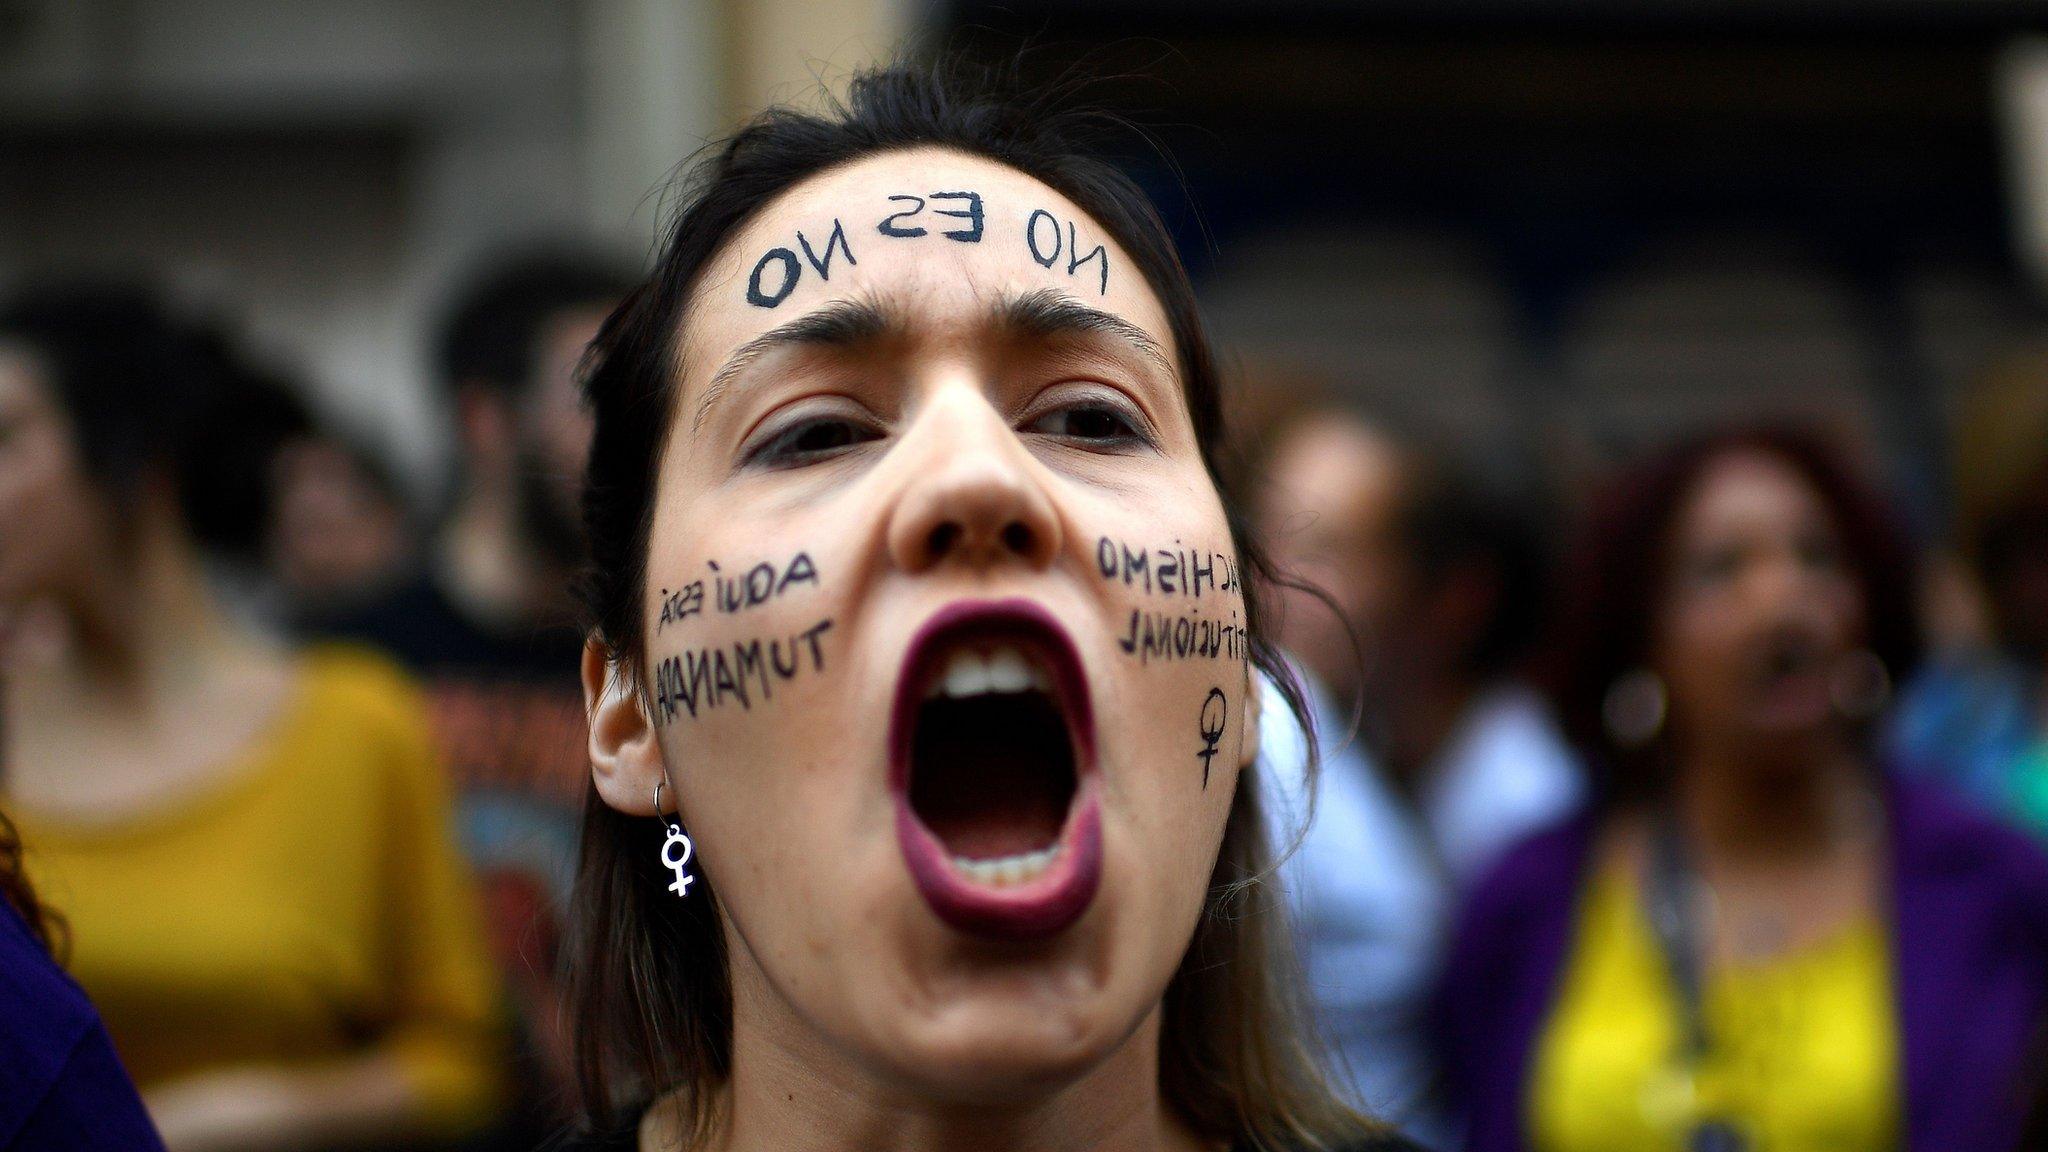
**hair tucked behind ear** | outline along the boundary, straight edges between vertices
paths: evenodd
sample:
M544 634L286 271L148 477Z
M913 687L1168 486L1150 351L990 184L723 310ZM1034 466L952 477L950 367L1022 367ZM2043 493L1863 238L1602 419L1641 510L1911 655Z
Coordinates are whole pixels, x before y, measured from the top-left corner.
M610 318L592 347L585 384L596 421L584 496L591 562L584 589L596 639L634 691L644 655L643 580L661 448L674 415L677 336L701 271L763 204L811 176L865 157L913 147L948 148L1005 164L1065 195L1114 237L1139 267L1170 320L1186 400L1210 475L1218 482L1247 584L1245 614L1252 664L1275 680L1298 721L1307 722L1298 686L1259 628L1256 591L1271 575L1244 527L1217 464L1224 443L1220 381L1188 277L1163 222L1130 179L1090 153L1088 145L1122 126L1110 118L1061 109L1061 93L1019 94L1010 77L949 60L936 65L897 65L858 74L846 102L821 115L779 108L762 114L702 160L689 174L655 271ZM707 1135L730 1064L733 1009L717 895L703 875L687 901L673 899L652 863L663 839L658 822L604 806L593 788L588 792L571 945L576 1058L586 1114L597 1127L612 1127L658 1094L674 1092L691 1141ZM1339 1147L1372 1128L1330 1093L1294 1005L1254 772L1240 776L1202 918L1165 999L1160 1085L1165 1098L1204 1138L1257 1148Z

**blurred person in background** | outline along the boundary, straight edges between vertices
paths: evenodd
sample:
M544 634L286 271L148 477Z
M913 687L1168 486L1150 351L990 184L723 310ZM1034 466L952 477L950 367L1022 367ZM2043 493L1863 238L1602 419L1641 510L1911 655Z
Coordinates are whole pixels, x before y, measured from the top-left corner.
M223 324L188 322L184 325L200 374L210 382L206 413L187 433L178 477L192 534L204 543L202 558L209 580L229 608L246 623L270 633L282 633L288 621L289 605L268 565L266 545L276 508L275 462L289 444L313 434L314 422L298 381L268 365L253 362Z
M583 639L570 584L584 555L577 491L590 437L590 419L581 404L575 373L585 347L632 282L629 273L594 255L552 250L512 256L461 285L440 328L437 360L459 434L457 494L452 508L417 569L367 601L308 624L310 633L365 641L393 654L427 683L436 737L458 787L464 847L483 884L495 954L520 1007L523 1131L549 1131L563 1119L570 1073L567 1039L562 1033L557 951L574 857L576 807L588 767L582 698L576 672Z
M1276 837L1289 844L1299 818L1313 817L1282 868L1318 1021L1360 1100L1426 1143L1446 1144L1449 1134L1435 1100L1427 1009L1455 895L1507 844L1570 811L1582 798L1578 770L1541 701L1512 677L1541 609L1542 563L1530 528L1440 461L1339 406L1315 402L1275 420L1255 483L1255 526L1285 579L1276 587L1280 646L1303 667L1324 768L1312 807L1292 766L1302 763L1301 734L1282 723L1264 728Z
M2009 815L2048 836L2048 358L2020 358L1985 380L1970 398L1958 423L1955 454L1964 552L1983 604L1987 632L1939 653L1906 692L1889 735L1902 769L1944 781L1997 813Z
M331 618L386 592L412 553L410 516L396 480L371 449L342 434L310 431L287 440L275 455L268 478L273 509L266 538L267 564L292 617L299 620Z
M1281 570L1331 597L1341 617L1302 587L1283 591L1279 619L1284 647L1310 669L1343 707L1360 707L1361 733L1398 793L1412 806L1441 869L1455 888L1469 884L1509 843L1575 809L1584 793L1579 770L1543 700L1516 677L1544 609L1545 564L1530 515L1490 495L1445 452L1426 450L1341 409L1325 408L1283 425L1273 444L1258 503L1259 517Z
M224 608L206 574L204 528L219 516L193 503L234 392L213 349L141 291L103 285L31 290L0 312L0 601L9 625L1 798L22 832L39 892L69 923L73 972L94 998L168 1145L175 1149L374 1146L465 1135L487 1122L500 1103L502 1005L471 882L451 837L445 787L417 692L392 665L363 653L287 650Z
M2014 1147L2026 1098L2028 1049L2048 1007L2048 861L2027 841L1931 787L1886 775L1870 750L1889 686L1911 670L1917 645L1912 558L1881 502L1820 441L1799 432L1754 430L1701 437L1618 477L1597 503L1564 587L1570 599L1556 647L1555 687L1566 728L1596 774L1594 810L1512 849L1476 889L1462 911L1439 1002L1445 1069L1475 1152L1720 1149L1936 1151Z
M1383 773L1375 751L1355 733L1364 683L1356 619L1378 618L1389 561L1374 511L1393 502L1396 468L1392 446L1362 423L1332 410L1312 409L1304 415L1279 414L1264 467L1253 470L1253 528L1281 577L1274 585L1275 627L1283 652L1295 663L1312 720L1310 732L1285 722L1280 709L1260 730L1272 836L1282 848L1281 877L1290 905L1308 999L1337 1071L1360 1103L1426 1143L1442 1143L1446 1135L1429 1102L1435 1081L1428 1038L1428 999L1445 929L1447 892L1423 823ZM1322 764L1310 796L1306 769L1311 739Z
M10 820L0 811L0 1148L13 1152L150 1152L163 1147L95 1009L80 987L59 966L50 953L61 944L62 925L43 908L22 868L22 846Z
M375 641L414 667L436 673L469 668L481 677L561 678L565 652L572 667L581 642L570 584L584 555L576 489L588 446L591 424L578 399L575 372L585 347L631 283L630 274L596 256L551 252L512 257L462 284L440 326L435 367L446 389L459 440L454 500L417 571L385 595L319 627Z

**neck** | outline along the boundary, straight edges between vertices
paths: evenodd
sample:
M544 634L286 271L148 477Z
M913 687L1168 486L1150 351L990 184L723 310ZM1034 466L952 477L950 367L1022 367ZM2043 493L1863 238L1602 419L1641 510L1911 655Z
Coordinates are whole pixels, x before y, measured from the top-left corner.
M496 486L474 489L464 499L439 541L437 563L445 588L465 609L488 621L506 625L555 616L568 617L570 607L566 590L569 575L542 561L522 535L516 498L507 488Z
M131 554L132 563L116 574L110 566L95 565L92 574L65 601L62 615L69 630L45 667L53 679L73 682L81 689L151 694L185 675L199 655L246 639L238 626L216 605L201 558L177 524L145 513L137 518Z
M1684 759L1677 775L1675 799L1679 818L1703 854L1717 859L1780 862L1828 854L1854 833L1871 786L1857 756L1841 741L1830 741L1797 764L1761 768L1750 755L1699 751Z
M727 1152L1189 1152L1202 1147L1165 1105L1158 1091L1160 1011L1156 1010L1120 1048L1076 1079L1037 1090L1005 1084L1000 1101L944 1100L906 1080L859 1067L838 1047L818 1035L785 1004L764 1004L772 990L736 988L732 1074L724 1090L712 1147ZM666 1148L664 1115L657 1109L643 1133L642 1147Z

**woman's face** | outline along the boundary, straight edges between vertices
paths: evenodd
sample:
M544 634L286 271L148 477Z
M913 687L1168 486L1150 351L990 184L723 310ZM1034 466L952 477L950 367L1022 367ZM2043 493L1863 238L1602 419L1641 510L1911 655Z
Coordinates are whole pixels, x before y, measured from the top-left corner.
M975 1100L1064 1081L1114 1051L1150 1020L1201 912L1240 767L1251 750L1240 574L1222 506L1199 453L1163 308L1125 252L1065 197L1009 168L942 150L878 156L810 179L769 204L706 270L681 332L678 401L657 483L644 608L643 706L701 864L727 909L736 1000L771 1022L918 1091ZM613 806L647 813L653 779L598 767Z
M93 550L94 526L104 521L102 503L92 498L66 420L31 357L16 347L0 345L0 616L31 600L64 596L70 584L87 570Z
M1657 630L1655 664L1669 686L1673 723L1690 738L1760 753L1805 748L1840 731L1841 714L1836 705L1845 657L1862 643L1862 595L1858 580L1848 568L1839 532L1822 497L1796 469L1772 454L1740 450L1708 464L1675 521L1663 614Z

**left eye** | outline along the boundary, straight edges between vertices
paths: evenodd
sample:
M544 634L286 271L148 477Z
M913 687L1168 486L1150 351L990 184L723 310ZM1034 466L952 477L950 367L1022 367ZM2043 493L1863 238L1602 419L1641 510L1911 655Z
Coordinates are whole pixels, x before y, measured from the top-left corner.
M1082 404L1059 409L1038 417L1026 426L1029 431L1070 440L1098 443L1113 443L1134 441L1140 438L1132 422L1122 413L1108 406L1099 404Z

